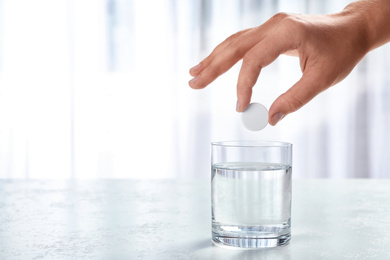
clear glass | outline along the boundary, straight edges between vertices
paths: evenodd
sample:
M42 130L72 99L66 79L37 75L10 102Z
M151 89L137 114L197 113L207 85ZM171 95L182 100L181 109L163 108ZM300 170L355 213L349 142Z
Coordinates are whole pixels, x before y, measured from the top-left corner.
M262 248L282 246L288 244L290 240L291 220L291 203L292 189L291 185L292 165L292 144L279 142L233 141L231 142L216 142L211 144L211 151L212 157L211 161L212 207L212 239L215 244L243 248Z

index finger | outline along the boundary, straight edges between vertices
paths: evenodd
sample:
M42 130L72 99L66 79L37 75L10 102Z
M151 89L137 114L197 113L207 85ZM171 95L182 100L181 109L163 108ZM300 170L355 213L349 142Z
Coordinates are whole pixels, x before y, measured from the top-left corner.
M250 102L253 87L256 83L262 68L266 67L276 59L279 55L291 50L296 49L298 44L295 39L290 33L283 30L276 30L275 32L269 35L247 52L243 59L243 61L238 79L237 88L237 112L243 112Z
M222 74L231 68L235 64L244 57L245 54L259 42L261 42L274 29L277 24L288 15L284 13L278 13L261 25L257 27L240 32L230 37L221 44L215 48L211 54L199 64L190 70L190 74L195 77L189 83L190 87L197 89L204 88Z

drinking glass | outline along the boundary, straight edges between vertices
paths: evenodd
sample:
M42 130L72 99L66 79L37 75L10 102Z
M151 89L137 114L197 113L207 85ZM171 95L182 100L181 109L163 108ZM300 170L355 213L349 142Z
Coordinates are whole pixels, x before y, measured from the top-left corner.
M292 189L291 185L292 165L292 144L281 142L237 141L230 141L226 142L211 142L212 225L212 240L214 244L242 248L262 248L282 246L288 244L290 240L291 220L291 203Z

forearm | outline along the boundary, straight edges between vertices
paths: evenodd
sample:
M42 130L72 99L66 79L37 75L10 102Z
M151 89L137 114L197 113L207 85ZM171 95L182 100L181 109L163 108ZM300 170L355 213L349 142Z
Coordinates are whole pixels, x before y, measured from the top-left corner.
M363 28L362 32L365 38L367 45L367 51L372 50L390 41L390 0L363 0L352 3L345 8L342 12L344 14L350 15L355 17L357 23L360 23Z

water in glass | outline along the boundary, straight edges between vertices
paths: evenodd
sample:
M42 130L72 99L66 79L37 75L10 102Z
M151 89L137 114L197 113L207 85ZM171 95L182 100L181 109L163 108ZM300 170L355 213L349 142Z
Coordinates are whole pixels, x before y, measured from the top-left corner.
M215 244L247 248L273 247L289 243L290 237L291 197L291 166L289 165L244 162L214 164L212 168L212 238Z

